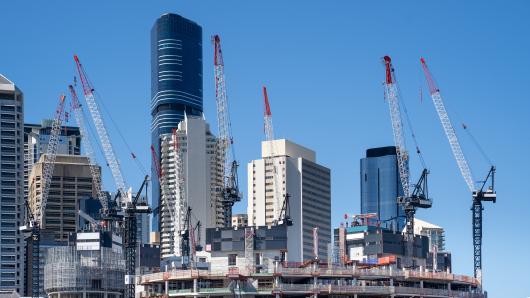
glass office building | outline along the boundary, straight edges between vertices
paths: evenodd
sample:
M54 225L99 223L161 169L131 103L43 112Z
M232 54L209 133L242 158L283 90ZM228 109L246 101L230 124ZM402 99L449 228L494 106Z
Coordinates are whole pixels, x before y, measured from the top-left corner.
M175 14L168 13L161 16L155 23L151 32L151 113L152 117L151 130L152 144L160 159L160 135L172 133L172 129L177 128L179 122L183 120L185 115L201 115L203 110L203 92L202 87L203 83L202 70L202 28L194 22ZM153 209L152 231L159 232L159 212L160 188L157 179L153 179L151 205ZM158 177L153 167L152 177Z
M403 189L401 185L397 160L396 149L393 145L388 147L373 148L366 151L366 157L360 160L361 196L361 213L377 213L383 227L401 232L405 224L404 209L397 204L397 197L403 195Z

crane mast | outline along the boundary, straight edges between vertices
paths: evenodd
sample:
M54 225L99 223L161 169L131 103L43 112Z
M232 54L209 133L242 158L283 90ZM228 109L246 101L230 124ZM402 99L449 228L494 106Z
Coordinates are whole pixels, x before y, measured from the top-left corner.
M214 69L216 92L217 119L219 132L218 139L218 144L217 148L220 162L222 166L223 180L222 202L224 217L224 226L231 226L232 208L234 203L241 200L238 184L237 170L238 164L235 158L233 147L233 141L226 90L226 84L224 72L224 65L219 34L212 37L214 45Z
M59 106L56 111L55 117L52 126L49 142L46 153L44 157L43 174L41 201L40 207L36 217L39 222L43 219L46 206L52 177L54 169L59 139L60 132L63 119L64 109L65 96L61 94Z
M423 169L422 174L416 184L411 187L410 183L409 156L406 147L403 129L403 125L399 103L397 84L395 77L394 70L389 56L384 56L384 61L386 74L385 87L385 95L389 105L398 165L401 183L404 195L397 198L397 203L403 207L406 218L406 249L409 260L414 256L413 250L414 236L414 221L415 213L417 208L431 208L432 202L428 197L427 177L428 173L428 169ZM408 266L414 267L414 263L409 262Z
M136 283L135 279L136 273L137 245L137 216L141 214L150 214L152 210L145 201L139 201L143 189L146 188L146 197L147 195L147 189L149 178L150 177L146 175L140 188L134 197L129 201L124 203L123 212L124 210L124 227L125 225L124 241L126 269L125 282L125 289L124 298L135 298L135 287Z
M281 188L281 184L279 180L279 174L275 163L274 162L274 147L273 142L275 138L274 133L272 119L272 114L269 100L267 90L265 86L263 86L264 106L264 125L265 139L268 143L269 149L269 156L265 158L265 168L267 168L267 165L271 166L273 171L274 202L273 206L275 211L274 218L276 223L283 222L282 216L288 217L287 211L288 201L288 196L284 197L284 201L282 205L281 198L280 190ZM285 218L289 221L290 221L290 218Z
M40 232L44 219L50 186L54 170L57 151L64 111L65 96L61 95L52 126L49 142L43 162L43 169L41 185L42 185L40 205L36 206L36 211L32 212L28 202L26 202L27 213L25 225L19 228L24 233L28 233L31 240L32 261L32 297L41 297L40 288Z
M97 103L94 94L94 89L86 74L84 68L77 55L73 55L82 85L86 101L91 115L104 152L105 158L110 169L119 193L122 198L126 198L126 187L120 167L115 155L113 147L110 141L108 133L106 129Z
M71 93L72 101L72 105L77 124L78 124L83 142L84 152L88 159L94 187L96 191L97 196L102 206L103 214L107 214L109 210L108 205L108 201L106 196L102 190L101 176L100 171L97 166L93 148L90 139L87 129L85 125L85 121L82 107L79 101L75 90L73 86L69 84L69 89Z
M495 166L491 166L487 175L480 188L476 188L470 168L462 150L455 131L445 107L440 91L433 78L424 58L420 58L420 62L422 66L434 105L456 161L462 176L472 194L472 225L474 256L474 276L482 283L482 237L483 233L482 228L483 209L482 202L487 201L496 202L496 193L494 189L494 177L496 170ZM485 189L487 181L491 181L489 187Z
M156 151L153 145L151 145L152 162L155 168L162 192L161 197L165 201L166 209L170 216L170 219L173 224L172 238L173 238L170 242L172 247L170 248L174 253L177 251L175 247L174 248L175 242L174 240L175 234L178 230L180 223L180 218L175 217L174 206L169 203L171 203L169 199L171 195L171 191L170 191L167 179L166 174L162 169L159 163L159 159L156 153ZM165 211L161 210L162 216Z

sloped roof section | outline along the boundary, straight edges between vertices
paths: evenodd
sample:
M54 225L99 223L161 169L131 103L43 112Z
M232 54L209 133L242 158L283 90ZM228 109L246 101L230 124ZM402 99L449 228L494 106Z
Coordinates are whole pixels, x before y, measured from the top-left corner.
M11 91L15 91L15 84L4 76L5 75L0 74L0 90Z

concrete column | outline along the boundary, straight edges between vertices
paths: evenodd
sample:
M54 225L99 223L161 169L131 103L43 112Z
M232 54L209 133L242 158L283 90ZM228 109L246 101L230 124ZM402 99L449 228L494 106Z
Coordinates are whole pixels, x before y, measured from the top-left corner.
M451 282L448 282L447 287L447 288L450 292L452 290L451 287Z
M394 286L394 281L392 277L390 280L390 286Z
M424 288L424 285L422 279L420 282L420 288Z
M196 293L198 292L198 283L197 279L193 279L193 292Z
M167 296L169 292L169 281L166 280L165 283L165 290L164 292Z

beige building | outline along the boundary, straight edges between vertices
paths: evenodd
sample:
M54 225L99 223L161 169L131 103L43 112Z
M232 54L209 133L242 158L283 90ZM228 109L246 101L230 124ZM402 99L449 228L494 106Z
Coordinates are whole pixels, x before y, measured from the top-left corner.
M317 163L316 153L312 150L285 139L279 139L271 141L262 141L262 158L250 162L247 167L248 175L248 205L247 210L249 226L267 226L274 225L281 220L280 215L286 194L290 194L289 205L290 216L294 224L288 228L288 255L289 261L302 261L313 257L313 228L318 228L319 257L323 259L327 257L327 245L331 240L331 170Z
M248 218L247 214L236 214L232 216L232 227L244 227L248 226Z
M221 203L220 191L223 185L222 172L216 148L217 139L211 132L208 124L203 117L187 116L180 122L174 136L170 134L161 135L161 169L167 180L167 193L161 190L160 207L160 235L153 235L152 239L160 241L162 259L181 255L181 238L178 234L184 227L187 208L191 207L193 225L200 221L202 225L201 232L201 244L205 246L206 228L222 227L224 223L224 215ZM182 173L178 172L178 167L182 167ZM175 217L171 220L171 211ZM181 159L176 158L178 153Z
M92 179L88 158L84 156L64 155L57 155L45 212L40 224L42 229L50 230L55 232L55 239L59 241L64 241L68 239L68 234L72 232L76 232L78 224L78 218L79 200L83 197L91 196L96 198L96 194ZM41 200L43 162L45 155L44 153L36 164L35 162L29 178L29 205L34 215L39 211Z

